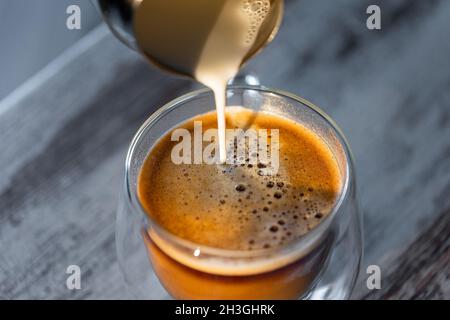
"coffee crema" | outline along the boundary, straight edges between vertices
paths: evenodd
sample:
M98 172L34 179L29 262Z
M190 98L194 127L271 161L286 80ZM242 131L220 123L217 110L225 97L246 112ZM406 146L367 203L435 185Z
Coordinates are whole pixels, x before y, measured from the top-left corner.
M275 176L260 175L260 170L264 165L259 163L255 165L248 163L229 165L187 164L175 165L171 159L171 150L178 143L171 140L169 132L152 149L142 168L138 183L138 196L145 210L159 225L172 234L200 245L229 250L258 250L283 246L303 235L320 223L330 212L334 206L341 191L342 181L338 165L331 151L323 140L311 130L291 120L270 114L237 107L227 107L226 126L231 129L279 129L279 170ZM204 131L216 127L216 112L210 112L196 117L179 126L192 131L194 121L202 121Z

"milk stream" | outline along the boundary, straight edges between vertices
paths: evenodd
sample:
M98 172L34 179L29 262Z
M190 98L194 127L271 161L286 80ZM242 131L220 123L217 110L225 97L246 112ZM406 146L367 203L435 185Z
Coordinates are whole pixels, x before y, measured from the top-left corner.
M207 39L203 50L201 54L195 74L196 79L213 90L215 98L218 124L219 146L219 163L226 163L225 111L226 103L226 90L227 82L237 74L244 59L253 45L256 38L257 32L270 10L270 0L259 0L251 1L233 0L227 2L224 6L216 22Z
M219 163L226 163L225 110L226 102L226 83L237 74L242 64L272 38L277 29L281 18L283 0L198 0L194 1L178 0L167 0L161 1L143 0L136 10L134 18L134 31L138 45L145 55L163 69L192 77L212 89L214 93L217 112L219 140Z

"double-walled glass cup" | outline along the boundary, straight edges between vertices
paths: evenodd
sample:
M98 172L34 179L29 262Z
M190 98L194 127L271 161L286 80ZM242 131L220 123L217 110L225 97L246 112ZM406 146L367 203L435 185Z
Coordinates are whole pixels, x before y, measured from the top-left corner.
M191 118L214 110L213 93L206 88L185 95L163 106L146 121L134 137L127 154L124 185L117 214L116 241L119 262L126 282L133 296L140 299L162 299L166 298L189 299L346 299L350 295L358 274L362 255L362 228L357 196L352 156L348 144L340 130L326 114L308 101L287 92L252 86L230 86L227 91L227 105L242 106L257 111L270 113L293 120L312 130L325 141L336 159L343 181L342 191L332 211L314 228L304 235L281 247L251 251L227 250L210 247L188 241L168 232L144 212L137 195L138 177L144 161L155 143L171 129ZM290 261L271 270L260 268L260 272L247 274L241 270L256 270L268 260ZM218 261L222 263L223 269L213 273L206 267Z

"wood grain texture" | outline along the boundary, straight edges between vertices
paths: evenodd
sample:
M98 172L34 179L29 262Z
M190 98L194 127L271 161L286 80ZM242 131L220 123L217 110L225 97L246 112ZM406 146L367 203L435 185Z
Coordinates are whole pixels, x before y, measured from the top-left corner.
M378 1L382 9L383 27L382 31L368 31L365 26L365 10L372 1L330 0L315 1L287 0L286 18L276 40L244 68L244 72L253 71L265 85L291 91L317 104L334 118L347 136L354 153L365 228L365 254L361 276L352 298L422 298L449 299L450 126L450 41L446 40L450 29L450 1L424 1L420 0ZM119 270L115 252L114 233L115 211L121 184L126 149L134 133L145 119L160 106L195 87L191 82L160 73L113 38L102 26L77 44L20 90L0 103L0 299L124 299L129 298ZM69 291L65 288L66 266L77 263L83 271L83 290ZM381 291L369 292L366 288L366 267L372 264L380 265L383 277Z
M420 235L408 249L403 252L389 268L388 273L382 277L383 281L382 290L376 290L363 297L366 299L402 299L406 298L415 299L447 299L450 295L450 210L445 210L431 226Z

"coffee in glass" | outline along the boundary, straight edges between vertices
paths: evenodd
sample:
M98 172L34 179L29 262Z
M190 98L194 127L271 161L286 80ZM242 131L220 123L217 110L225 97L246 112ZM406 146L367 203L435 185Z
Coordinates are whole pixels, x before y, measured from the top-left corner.
M291 244L321 223L333 209L342 191L343 182L337 161L325 141L311 130L301 124L274 114L253 111L242 107L227 107L226 125L230 137L228 151L230 161L225 164L195 163L188 156L186 163L179 163L173 160L173 152L178 145L187 143L189 150L183 150L184 154L194 155L194 144L183 139L194 140L200 129L202 136L211 129L216 128L216 112L210 112L194 117L166 133L151 149L142 167L138 181L138 197L145 211L158 227L148 230L144 235L153 266L162 283L172 296L183 299L295 299L306 293L324 264L331 242L325 237L311 248L309 252L289 250ZM226 258L200 259L173 246L159 233L161 229L179 238L204 247L244 254L266 251L266 257L230 264ZM233 129L248 132L265 133L266 139L255 141L265 143L257 148L256 158L252 158L250 135L231 136ZM277 165L257 158L265 147L271 149L272 160L277 160ZM182 129L190 133L182 139L173 139L175 131ZM238 160L237 148L240 138L244 140L244 151ZM201 138L202 150L207 148L208 142ZM269 147L276 142L277 150Z

